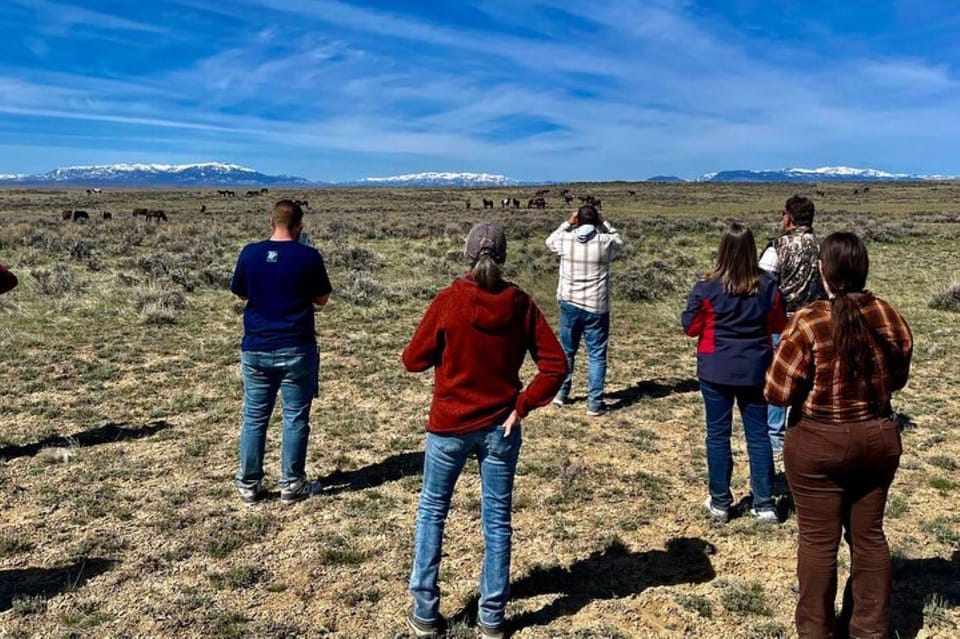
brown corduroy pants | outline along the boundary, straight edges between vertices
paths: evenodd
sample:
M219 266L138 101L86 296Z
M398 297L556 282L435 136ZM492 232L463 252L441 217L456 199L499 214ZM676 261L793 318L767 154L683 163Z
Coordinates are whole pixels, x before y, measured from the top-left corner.
M841 624L849 623L849 636L864 639L887 638L889 603L892 588L890 554L883 528L883 516L888 491L898 466L902 448L899 430L891 419L879 419L843 424L828 424L802 419L787 431L784 453L785 470L797 509L799 536L797 567L800 592L795 618L800 639L828 639L839 635L834 606L837 589L837 554L842 531L850 547L851 571L848 592L841 615Z

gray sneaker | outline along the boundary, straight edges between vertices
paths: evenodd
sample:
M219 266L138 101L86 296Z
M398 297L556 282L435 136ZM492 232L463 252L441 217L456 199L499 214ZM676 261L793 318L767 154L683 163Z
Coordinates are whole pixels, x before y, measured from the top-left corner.
M560 408L561 408L568 403L568 396L558 393L552 401L552 404Z
M597 417L606 415L609 409L605 403L602 402L598 404L593 406L588 406L586 413L589 416Z
M481 639L504 639L505 635L504 628L503 626L488 626L478 621L478 628Z
M436 623L428 623L418 620L414 615L411 609L406 618L406 623L408 628L411 632L413 637L420 639L433 639L438 637L438 627Z
M281 503L287 505L300 502L316 493L314 483L304 480L297 480L282 487L280 497Z
M257 482L253 487L247 487L237 484L236 487L241 500L247 505L251 505L262 499L265 495L261 482Z
M724 524L729 521L729 510L717 508L712 505L712 498L708 496L704 503L704 507L713 522Z

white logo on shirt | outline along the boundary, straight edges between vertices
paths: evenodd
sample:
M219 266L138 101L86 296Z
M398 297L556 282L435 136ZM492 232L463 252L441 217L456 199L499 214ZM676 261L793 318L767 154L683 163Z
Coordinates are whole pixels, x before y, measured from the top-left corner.
M267 252L267 262L272 263L276 263L278 259L278 252L272 250Z

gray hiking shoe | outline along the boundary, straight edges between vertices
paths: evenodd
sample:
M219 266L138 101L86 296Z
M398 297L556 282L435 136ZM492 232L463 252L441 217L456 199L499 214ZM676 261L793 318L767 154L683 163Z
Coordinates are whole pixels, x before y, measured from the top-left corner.
M589 416L597 417L606 415L609 410L608 406L602 402L596 405L588 407L586 413Z
M305 480L298 480L281 487L280 497L281 503L287 505L299 502L313 495L316 491L313 483Z
M408 628L411 632L413 637L420 639L433 639L438 637L438 627L436 622L428 623L418 620L413 614L412 610L407 614L406 623Z
M241 500L247 505L251 505L262 499L265 495L261 482L257 482L257 484L251 487L247 487L237 484L236 487Z

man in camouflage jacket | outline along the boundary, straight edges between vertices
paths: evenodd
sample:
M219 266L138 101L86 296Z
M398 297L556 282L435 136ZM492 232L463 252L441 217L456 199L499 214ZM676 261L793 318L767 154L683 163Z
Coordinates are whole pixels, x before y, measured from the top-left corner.
M787 200L782 215L783 233L767 247L760 259L760 267L778 279L788 317L801 308L824 297L818 266L819 244L812 228L815 211L813 202L807 198L795 195ZM778 406L768 405L768 428L777 471L782 469L782 453L786 429L786 409ZM773 334L772 339L775 349L779 342L780 334Z
M813 202L807 198L795 195L787 200L782 216L784 232L775 242L779 274L780 288L783 294L788 316L805 306L824 297L818 267L819 242L812 228L815 211Z

